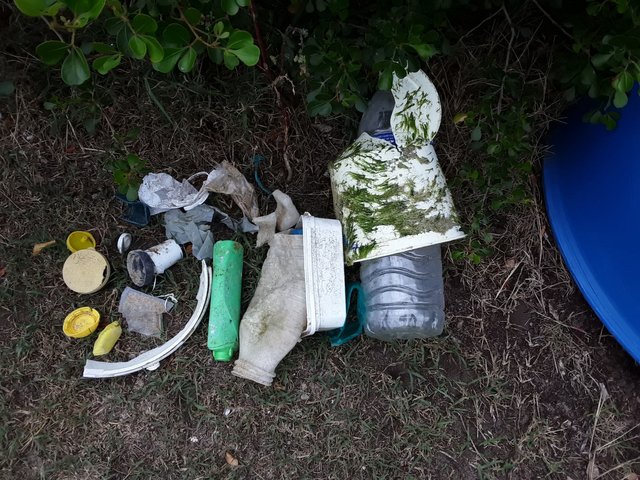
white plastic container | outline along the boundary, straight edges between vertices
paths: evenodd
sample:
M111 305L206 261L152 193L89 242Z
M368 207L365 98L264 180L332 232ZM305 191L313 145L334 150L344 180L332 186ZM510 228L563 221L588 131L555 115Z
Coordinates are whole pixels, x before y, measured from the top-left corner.
M345 286L342 229L341 224L338 220L317 218L305 213L302 217L304 258L305 290L307 314L307 326L302 336L312 335L317 331L325 331L342 327L346 319Z

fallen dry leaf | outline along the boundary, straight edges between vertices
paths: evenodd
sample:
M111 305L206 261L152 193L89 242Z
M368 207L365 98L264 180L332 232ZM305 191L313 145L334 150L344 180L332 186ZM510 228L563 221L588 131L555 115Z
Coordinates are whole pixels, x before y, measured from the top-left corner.
M44 249L56 243L55 239L50 241L35 244L33 248L32 255L39 255L42 251Z
M624 480L639 480L640 478L636 473L628 473L624 478Z
M239 462L237 458L235 457L231 451L226 451L225 456L226 463L232 466L238 466Z
M6 274L6 268L4 267L0 267L0 278L3 278Z

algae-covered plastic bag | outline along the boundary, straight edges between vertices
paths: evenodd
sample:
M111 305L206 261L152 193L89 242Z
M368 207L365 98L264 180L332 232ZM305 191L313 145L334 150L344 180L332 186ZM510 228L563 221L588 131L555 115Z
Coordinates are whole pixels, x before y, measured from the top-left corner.
M440 126L441 108L437 90L423 71L417 71L401 79L394 76L392 91L395 102L390 122L396 145L386 140L363 133L329 166L336 217L342 221L346 242L346 264L399 253L464 237L446 181L431 142Z

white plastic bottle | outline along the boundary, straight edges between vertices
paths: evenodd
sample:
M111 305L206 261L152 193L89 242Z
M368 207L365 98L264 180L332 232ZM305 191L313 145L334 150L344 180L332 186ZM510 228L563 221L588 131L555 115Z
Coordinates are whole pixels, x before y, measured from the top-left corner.
M387 341L398 339L427 338L441 334L444 326L444 297L440 245L432 245L407 252L362 262L360 274L366 308L366 323L364 331L368 336ZM374 136L395 143L390 127L390 119L394 104L394 99L390 92L378 91L372 98L359 126L358 135L365 131Z
M444 297L440 245L434 245L407 252L362 262L360 274L366 308L366 317L365 334L377 339L389 341L397 339L427 338L441 334L444 326Z

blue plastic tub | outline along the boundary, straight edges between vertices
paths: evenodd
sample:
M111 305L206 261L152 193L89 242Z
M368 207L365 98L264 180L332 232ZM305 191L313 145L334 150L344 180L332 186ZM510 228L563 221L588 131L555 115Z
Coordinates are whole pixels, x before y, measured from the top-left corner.
M609 132L601 125L593 125L582 122L580 109L576 109L565 124L555 130L552 137L553 152L544 161L544 185L548 215L559 247L566 264L587 301L610 332L636 361L640 363L640 99L634 90L616 130Z

